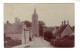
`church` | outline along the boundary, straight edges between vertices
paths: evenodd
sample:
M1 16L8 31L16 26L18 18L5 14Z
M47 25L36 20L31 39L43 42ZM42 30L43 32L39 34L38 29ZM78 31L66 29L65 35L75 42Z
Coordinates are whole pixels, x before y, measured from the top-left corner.
M32 36L34 36L38 37L39 35L39 27L38 16L36 12L36 9L34 9L34 14L32 16L32 24L31 29L32 27L31 31L32 29Z

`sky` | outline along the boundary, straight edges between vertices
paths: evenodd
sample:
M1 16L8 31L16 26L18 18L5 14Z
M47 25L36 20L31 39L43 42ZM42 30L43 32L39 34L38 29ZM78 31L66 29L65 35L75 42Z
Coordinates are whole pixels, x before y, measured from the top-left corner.
M74 3L4 3L4 22L5 24L7 20L8 21L11 23L14 23L15 19L15 17L18 17L20 20L21 21L27 20L31 22L32 20L32 16L34 12L35 7L36 9L36 11L38 15L38 20L41 21L45 22L46 26L59 26L63 23L60 23L65 20L67 20L65 21L69 20L69 24L72 26L74 26L74 18L75 18L74 14L75 16L74 11Z

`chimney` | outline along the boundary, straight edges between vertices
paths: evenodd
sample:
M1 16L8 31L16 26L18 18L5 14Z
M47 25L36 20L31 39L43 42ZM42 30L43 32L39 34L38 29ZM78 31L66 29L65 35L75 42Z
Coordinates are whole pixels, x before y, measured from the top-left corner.
M62 22L62 27L63 25L63 20Z
M9 22L10 21L7 21L7 25Z
M69 25L69 20L67 20L67 25Z
M15 23L19 23L20 22L20 18L19 20L17 16L15 19Z
M20 19L17 20L20 22Z
M66 21L64 19L64 25L66 25Z
M34 13L36 13L36 7L34 10Z

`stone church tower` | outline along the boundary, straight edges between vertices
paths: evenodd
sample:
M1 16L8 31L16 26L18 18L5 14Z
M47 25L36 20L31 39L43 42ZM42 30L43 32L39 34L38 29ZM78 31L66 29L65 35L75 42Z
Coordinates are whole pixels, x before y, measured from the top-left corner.
M32 36L34 36L38 37L39 35L39 27L38 16L36 12L36 9L34 9L34 14L32 16L32 27L31 25L32 29Z

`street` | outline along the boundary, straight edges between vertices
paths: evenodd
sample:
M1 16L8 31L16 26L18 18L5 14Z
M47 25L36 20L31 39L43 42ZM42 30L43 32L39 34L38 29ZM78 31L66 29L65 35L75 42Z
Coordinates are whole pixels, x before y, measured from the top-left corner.
M50 47L48 48L53 48L52 44L51 46L50 43L46 41L40 37L34 37L36 38L32 38L34 39L30 42L26 44L13 47L14 48L45 48Z

